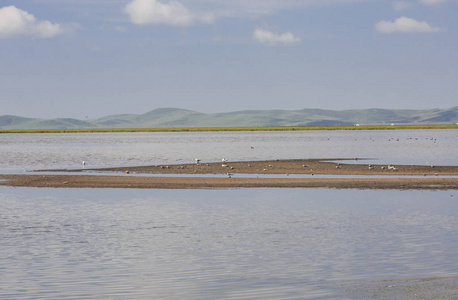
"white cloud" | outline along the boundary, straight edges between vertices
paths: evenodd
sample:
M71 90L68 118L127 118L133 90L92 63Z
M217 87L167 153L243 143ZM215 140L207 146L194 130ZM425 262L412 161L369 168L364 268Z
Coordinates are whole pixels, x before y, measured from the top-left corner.
M387 34L396 33L428 33L439 32L443 30L438 27L433 27L426 22L422 21L417 21L413 19L405 17L400 17L393 22L387 21L381 21L375 24L375 28L378 32Z
M447 1L445 0L419 0L420 3L424 5L436 5L441 4Z
M233 17L237 18L242 17L256 17L264 15L274 14L280 11L298 9L311 6L328 5L359 2L368 0L177 0L130 0L123 10L128 14L132 23L141 25L150 24L163 24L175 26L190 26L197 23L211 23L218 18ZM55 0L40 0L43 1L57 1Z
M37 38L52 38L62 34L65 32L64 25L56 23L52 23L46 20L42 21L38 21L33 15L14 6L8 6L0 9L0 38L28 37Z
M129 16L131 22L138 25L153 24L162 24L176 26L189 26L199 22L206 23L212 22L214 18L212 14L204 14L200 15L190 12L184 5L179 2L174 1L167 3L162 3L156 0L133 0L125 6L125 11Z
M283 44L287 45L288 44L294 44L298 43L302 40L301 39L293 35L292 33L288 32L281 34L279 34L269 31L258 28L254 31L253 36L254 39L262 43L268 44L270 45Z
M393 4L393 8L396 10L405 10L410 8L414 5L412 3L404 1L395 1Z

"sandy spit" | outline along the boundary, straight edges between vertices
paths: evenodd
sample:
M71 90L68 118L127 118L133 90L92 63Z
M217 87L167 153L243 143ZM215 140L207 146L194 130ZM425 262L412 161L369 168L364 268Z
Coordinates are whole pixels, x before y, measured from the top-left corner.
M68 172L62 175L36 174L0 175L0 185L29 187L112 188L178 189L195 188L255 188L259 187L282 188L326 188L349 189L450 189L454 190L458 189L458 178L435 177L441 175L458 175L458 166L406 166L351 164L349 160L344 163L328 162L335 159L296 159L290 160L228 162L163 165L111 168L67 170L42 170L57 172ZM306 178L256 178L252 177L248 178L234 177L236 173L253 174L311 174L354 175L377 175L372 178L331 178L319 178L311 176ZM383 175L421 175L421 178L383 178ZM167 177L156 176L152 177L134 175L137 173L168 174ZM199 174L199 177L170 177L170 174ZM113 172L113 176L99 175L94 175L93 171ZM228 174L224 177L206 177L201 174ZM69 171L84 173L77 175L68 175ZM128 174L120 177L119 173ZM89 170L93 173L83 174Z

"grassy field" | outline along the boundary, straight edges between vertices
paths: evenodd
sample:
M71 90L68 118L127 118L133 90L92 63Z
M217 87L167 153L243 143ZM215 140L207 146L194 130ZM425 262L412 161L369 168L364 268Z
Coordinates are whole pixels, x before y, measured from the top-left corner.
M184 128L129 128L79 129L45 129L23 130L0 130L0 133L79 133L102 132L198 132L221 131L296 131L319 130L402 130L425 129L458 129L458 124L434 124L432 125L378 125L356 126L309 126L291 127L287 126L283 127L206 127Z

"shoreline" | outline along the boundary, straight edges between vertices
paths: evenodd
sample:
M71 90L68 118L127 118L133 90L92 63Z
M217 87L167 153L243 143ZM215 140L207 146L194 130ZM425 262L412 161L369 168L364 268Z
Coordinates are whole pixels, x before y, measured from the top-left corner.
M234 178L190 177L154 177L122 176L80 175L0 175L0 185L16 187L37 187L60 188L130 188L153 189L207 189L230 188L325 188L348 189L390 189L407 190L411 189L434 190L458 190L458 178L421 178L417 179L407 178L365 178L359 179L345 178Z
M363 162L368 159L356 158L352 159L346 158L326 158L324 159L285 159L254 161L233 161L211 162L202 162L191 164L179 164L123 167L78 169L73 171L77 172L92 171L124 172L146 174L256 174L308 174L312 175L316 174L331 175L405 175L424 176L447 175L458 175L458 166L409 165L391 165L352 163L351 162L356 161ZM44 170L59 172L72 170L53 169L55 170Z
M285 160L222 162L126 167L66 170L68 169L38 170L44 174L26 174L0 175L0 185L16 187L88 188L132 188L155 189L186 189L249 188L325 188L348 189L396 189L403 190L414 189L437 190L458 190L458 178L440 178L435 176L452 175L458 176L458 166L380 165L355 164L330 162L330 160L351 161L350 159L292 159ZM249 174L317 174L340 175L368 175L368 178L257 178L253 177L235 178L230 175L238 173ZM82 174L78 175L49 175L45 172L85 172L92 171L113 172L113 175ZM227 174L227 177L173 177L173 174ZM142 174L166 174L169 176L135 176L135 173ZM399 175L401 178L383 178L384 175ZM418 178L402 178L403 175L425 176ZM370 178L371 175L382 177Z
M0 134L33 133L95 133L118 132L229 132L272 131L324 131L347 130L413 130L436 129L458 129L458 124L450 123L415 124L406 124L402 123L396 125L378 124L354 126L356 125L315 126L273 126L259 127L255 126L251 127L167 127L145 128L139 128L135 127L131 128L70 128L52 129L48 128L36 129L0 129Z

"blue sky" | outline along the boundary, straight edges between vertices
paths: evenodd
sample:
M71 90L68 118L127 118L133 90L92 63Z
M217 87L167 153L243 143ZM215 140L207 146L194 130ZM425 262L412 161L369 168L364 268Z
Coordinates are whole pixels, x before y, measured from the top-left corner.
M90 118L123 113L143 113L156 108L173 107L211 113L255 109L282 109L289 110L309 108L337 109L376 108L418 109L429 108L447 108L458 105L458 0L416 0L394 1L368 0L114 0L1 0L0 5L0 115L10 114L31 117L53 118L57 117Z

